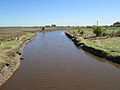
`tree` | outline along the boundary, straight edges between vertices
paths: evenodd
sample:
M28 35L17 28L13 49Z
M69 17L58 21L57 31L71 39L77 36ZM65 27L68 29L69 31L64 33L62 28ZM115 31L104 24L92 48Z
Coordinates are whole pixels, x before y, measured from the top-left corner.
M98 27L94 27L94 31L93 31L96 35L97 36L102 36L105 30L103 27L97 26Z
M45 27L42 27L43 32L45 29Z
M120 27L120 22L116 22L112 25L115 27Z
M56 25L54 24L52 24L52 27L56 27Z

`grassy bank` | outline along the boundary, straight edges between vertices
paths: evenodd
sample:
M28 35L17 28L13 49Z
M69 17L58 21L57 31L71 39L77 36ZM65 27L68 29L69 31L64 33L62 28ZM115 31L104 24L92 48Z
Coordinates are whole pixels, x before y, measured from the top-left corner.
M69 31L68 31L66 35L73 40L76 45L79 46L80 46L85 50L91 53L100 57L102 57L112 61L116 63L120 63L120 37L112 36L112 37L108 35L109 36L96 37L94 33L93 34L93 29L88 28L84 29L86 28L83 29L79 28L81 29L77 29ZM116 32L116 28L115 27L115 32ZM109 31L107 30L106 30L107 32ZM112 28L113 29L114 31L114 28Z
M21 48L22 49L24 43L28 40L34 37L36 35L33 33L24 33L26 34L22 35L19 37L13 40L2 40L0 43L1 43L0 48L0 62L4 62L8 63L10 60L11 59L17 55L15 54L22 54Z
M24 46L26 42L31 40L32 39L36 36L35 32L39 32L43 29L40 28L26 27L1 27L0 30L0 86L9 79L19 66L20 64L20 59L22 55L23 49Z
M4 33L3 38L1 34L0 47L0 86L7 80L9 79L14 72L19 66L20 65L20 61L19 61L22 54L23 47L26 41L27 41L35 37L35 34L34 33L26 32L23 33L22 31L20 34L20 31L18 35L12 32L11 34L11 31L9 35L8 32L6 33L8 34L7 37L5 32L4 31L5 35Z

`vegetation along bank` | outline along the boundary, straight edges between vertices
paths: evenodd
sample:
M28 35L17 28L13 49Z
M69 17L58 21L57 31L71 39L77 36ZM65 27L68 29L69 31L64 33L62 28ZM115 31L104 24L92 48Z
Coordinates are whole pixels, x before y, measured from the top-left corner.
M26 42L31 40L31 39L35 37L35 33L31 32L24 31L22 30L20 31L16 29L16 30L9 28L6 29L0 28L0 86L7 80L12 76L13 72L15 72L15 70L17 70L20 64L20 59L24 59L22 58L21 58L23 50L23 48Z
M117 27L104 27L96 26L98 27L93 26L95 27L79 27L73 30L70 30L64 33L73 41L74 41L75 45L80 46L81 46L81 48L97 56L104 58L113 62L118 63L120 64L120 29L119 27L115 28Z

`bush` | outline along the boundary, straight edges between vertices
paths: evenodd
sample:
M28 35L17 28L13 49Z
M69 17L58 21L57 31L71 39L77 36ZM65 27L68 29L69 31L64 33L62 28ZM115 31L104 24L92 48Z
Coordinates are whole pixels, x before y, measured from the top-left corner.
M83 35L84 33L84 31L80 29L78 29L78 34L79 34Z
M84 33L83 29L80 33L81 34L83 35Z
M117 22L112 25L115 27L120 27L120 22Z
M110 37L117 36L115 34L117 33L114 31L112 31L109 35Z
M81 29L78 29L78 33L82 32L81 31Z
M116 33L116 36L120 36L120 30L119 29Z
M106 30L102 27L98 26L96 27L94 27L94 31L93 31L96 35L97 36L103 36L103 34L105 31Z
M45 27L42 27L43 32L45 29Z

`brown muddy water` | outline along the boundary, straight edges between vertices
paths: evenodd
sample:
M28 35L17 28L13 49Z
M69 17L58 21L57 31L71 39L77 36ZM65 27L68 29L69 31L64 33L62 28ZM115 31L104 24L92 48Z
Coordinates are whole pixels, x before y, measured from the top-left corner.
M23 54L24 59L25 60L21 61L21 65L20 67L15 73L0 89L1 90L120 90L120 65L116 64L113 63L101 58L96 57L86 52L81 49L76 47L72 41L65 36L64 31L53 31L55 32L38 33L36 39L26 45L24 49L24 56Z

